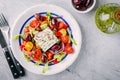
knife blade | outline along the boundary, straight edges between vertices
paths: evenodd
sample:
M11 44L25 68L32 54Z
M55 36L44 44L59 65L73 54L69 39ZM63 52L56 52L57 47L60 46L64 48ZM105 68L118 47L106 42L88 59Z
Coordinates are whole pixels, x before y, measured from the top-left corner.
M3 50L3 52L5 56L8 63L10 69L14 78L16 79L19 78L19 74L17 69L11 56L10 53L9 49L5 40L2 32L0 28L0 44Z

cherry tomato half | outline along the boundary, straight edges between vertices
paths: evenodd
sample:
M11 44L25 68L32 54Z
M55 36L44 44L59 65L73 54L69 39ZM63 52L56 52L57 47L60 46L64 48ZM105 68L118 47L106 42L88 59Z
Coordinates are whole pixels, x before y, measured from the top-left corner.
M24 28L24 33L28 33L30 31L28 26Z
M61 21L59 23L58 30L63 29L67 29L68 27L68 25Z
M64 43L68 43L69 41L69 36L67 35L63 35L65 36L61 36L61 41Z
M33 43L30 41L29 41L25 44L25 48L27 51L31 51L33 47Z
M55 34L58 38L59 36L60 38L61 34L60 32L56 32Z
M35 49L35 53L33 57L33 60L38 61L39 61L42 56L42 53L40 49Z
M36 52L36 56L41 57L42 55L42 53L40 49L36 49L35 52Z
M65 49L66 54L70 54L74 52L74 50L72 46L68 45L67 46L66 44Z
M52 52L48 51L47 53L46 51L47 59L50 60L52 59L54 54Z
M35 19L36 20L32 20L30 23L30 25L32 28L36 28L40 26L40 21Z

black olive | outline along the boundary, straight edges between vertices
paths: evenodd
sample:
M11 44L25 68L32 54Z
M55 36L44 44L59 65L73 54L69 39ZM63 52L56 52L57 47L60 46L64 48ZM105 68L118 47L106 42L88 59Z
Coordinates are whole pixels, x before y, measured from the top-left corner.
M41 59L42 63L46 63L47 62L47 58L46 55L42 55Z
M32 37L29 33L26 38L26 41L32 41Z

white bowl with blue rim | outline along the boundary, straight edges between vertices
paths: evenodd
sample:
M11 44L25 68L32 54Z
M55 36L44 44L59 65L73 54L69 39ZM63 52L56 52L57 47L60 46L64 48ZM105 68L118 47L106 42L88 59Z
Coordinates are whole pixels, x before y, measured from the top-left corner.
M38 74L47 75L51 75L62 72L63 71L67 68L75 61L78 56L78 55L80 52L82 41L82 37L80 28L78 24L71 14L64 9L55 5L45 4L39 4L41 5L37 5L30 8L26 10L22 13L20 15L16 20L13 25L13 27L11 33L11 46L13 53L15 57L25 69L31 72ZM21 39L20 38L17 40L13 40L12 37L19 34L22 34L23 32L24 27L33 19L35 13L39 13L43 15L47 13L45 12L51 12L52 16L62 16L61 20L65 22L65 23L69 25L69 31L71 31L71 38L72 36L75 40L77 44L76 46L73 45L74 50L75 50L73 54L69 55L66 54L63 58L62 61L56 64L51 64L49 65L49 69L44 73L42 73L42 69L44 65L45 64L41 64L38 66L34 66L35 62L31 60L32 61L28 62L24 59L23 54L23 53L20 49L19 47L21 43Z

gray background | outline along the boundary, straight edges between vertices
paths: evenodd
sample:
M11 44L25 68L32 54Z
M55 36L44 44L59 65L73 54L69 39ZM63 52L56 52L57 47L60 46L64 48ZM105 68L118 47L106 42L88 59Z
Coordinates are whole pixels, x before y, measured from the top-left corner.
M115 34L109 35L103 33L99 31L95 24L94 18L96 9L101 5L107 3L116 3L120 2L119 0L97 0L97 2L95 8L90 12L86 14L80 14L75 12L72 8L71 3L70 5L71 0L0 0L0 9L3 8L4 15L5 15L12 29L12 26L11 26L18 15L26 9L30 7L38 4L43 3L55 4L64 8L72 14L79 24L80 27L82 32L83 40L82 47L79 56L73 65L72 65L67 69L59 74L48 76L37 75L29 72L30 71L24 71L26 72L26 76L22 77L19 79L17 80L120 80L120 32ZM13 78L8 66L8 65L2 52L0 47L0 80L13 80Z

